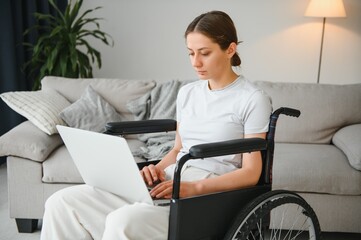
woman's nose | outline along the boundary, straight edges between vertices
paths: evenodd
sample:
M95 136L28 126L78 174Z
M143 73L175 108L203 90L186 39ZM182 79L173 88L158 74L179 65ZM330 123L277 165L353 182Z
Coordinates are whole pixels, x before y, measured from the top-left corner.
M193 67L198 67L202 66L202 63L200 58L199 55L194 55L193 60Z

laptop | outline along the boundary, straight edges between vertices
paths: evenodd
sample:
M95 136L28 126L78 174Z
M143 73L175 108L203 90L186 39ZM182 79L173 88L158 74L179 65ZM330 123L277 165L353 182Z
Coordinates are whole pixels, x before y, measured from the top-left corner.
M122 137L109 135L58 125L56 126L61 137L84 181L87 184L112 193L124 198L131 202L139 202L162 206L169 205L170 199L152 199L148 188L139 172L138 167L129 147L126 140Z

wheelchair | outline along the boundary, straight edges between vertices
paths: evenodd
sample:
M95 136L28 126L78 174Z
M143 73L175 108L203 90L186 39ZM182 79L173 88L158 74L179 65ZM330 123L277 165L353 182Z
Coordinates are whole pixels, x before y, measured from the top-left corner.
M211 239L308 239L316 240L321 238L321 229L316 214L307 202L299 195L290 191L282 190L272 190L272 169L274 149L274 140L277 120L281 114L294 117L299 117L301 111L283 107L274 111L270 117L269 130L265 139L257 138L241 139L197 145L192 147L187 154L180 159L177 163L174 174L173 191L170 203L170 210L168 239L172 240ZM230 191L210 194L187 198L179 198L182 167L188 160L241 153L261 151L263 164L261 178L256 186ZM137 134L172 131L176 130L176 120L152 120L119 122L107 123L105 134L120 135ZM139 169L151 163L156 164L157 160L138 164Z

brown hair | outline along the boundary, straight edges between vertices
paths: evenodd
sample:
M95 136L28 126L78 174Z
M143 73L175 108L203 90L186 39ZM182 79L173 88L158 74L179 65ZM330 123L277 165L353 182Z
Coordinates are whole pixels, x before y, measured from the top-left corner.
M234 42L234 43L239 44L236 29L232 20L227 14L221 11L213 11L202 14L194 19L188 26L185 33L185 39L189 33L194 32L198 32L208 37L218 44L222 50L227 50L230 44ZM233 56L231 60L231 66L240 66L241 60L237 52Z

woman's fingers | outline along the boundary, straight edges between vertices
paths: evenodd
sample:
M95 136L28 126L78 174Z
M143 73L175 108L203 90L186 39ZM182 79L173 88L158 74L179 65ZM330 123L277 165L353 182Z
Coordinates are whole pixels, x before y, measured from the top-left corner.
M150 193L152 197L161 198L171 198L173 190L173 180L169 180L161 183L154 187L150 192ZM194 182L181 182L179 195L181 198L186 197L194 196L197 195L196 187Z
M152 197L161 198L170 198L172 194L173 185L173 181L171 180L167 181L162 182L153 188L150 192L150 193Z
M162 176L161 171L159 171L155 165L151 164L145 167L140 171L143 178L146 183L151 186L155 183L153 182L157 182L160 180L164 180L164 172Z
M151 163L148 167L148 168L150 171L151 176L153 181L154 182L158 181L158 173L156 167L152 164Z
M149 185L152 185L153 184L153 180L151 172L149 168L149 166L144 167L141 171L140 170L142 176L143 176L144 181Z

